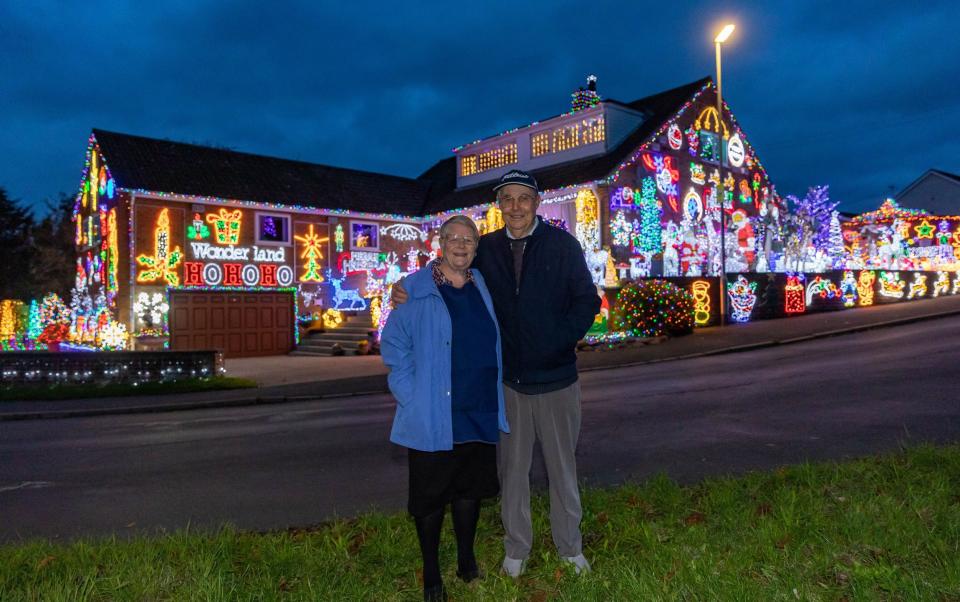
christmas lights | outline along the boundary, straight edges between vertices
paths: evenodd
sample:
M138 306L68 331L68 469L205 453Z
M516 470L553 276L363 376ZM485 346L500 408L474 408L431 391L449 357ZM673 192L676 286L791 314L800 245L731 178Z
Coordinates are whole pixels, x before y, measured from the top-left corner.
M327 272L328 281L334 287L334 293L333 297L334 309L341 310L347 309L354 310L362 310L367 308L367 301L361 297L358 290L350 289L342 289L343 278L336 279L331 277L329 269ZM343 307L343 304L349 302L350 306L347 308Z
M910 283L907 298L912 299L925 296L927 293L927 275L919 273L915 273L913 282Z
M785 302L784 309L785 313L790 314L803 313L807 310L804 295L805 286L801 283L803 275L788 275L784 291L785 291L784 298Z
M122 323L116 322L109 322L106 326L100 329L98 338L100 348L107 350L122 350L126 349L129 337L126 328Z
M211 213L206 216L206 222L213 224L215 241L219 244L232 245L238 244L240 235L242 219L242 212L239 210L230 211L225 208L220 208L218 214Z
M415 240L426 241L426 233L418 227L409 224L398 223L380 229L383 234L391 237L400 242L407 242Z
M187 230L187 238L193 240L203 240L209 237L210 233L209 229L203 220L200 213L195 213L193 219L192 223Z
M942 294L947 294L950 290L950 281L948 272L940 271L937 275L937 279L934 284L933 297L935 298Z
M691 332L694 326L694 302L690 293L669 282L662 280L645 280L626 284L618 293L615 316L616 329L629 332L635 335L648 337L665 335L674 336Z
M152 295L142 290L138 295L137 300L133 305L134 312L138 319L143 324L143 329L162 332L166 332L166 324L169 307L165 295L155 291Z
M928 219L923 219L921 223L913 229L916 231L918 239L932 239L936 228L929 223Z
M748 282L744 276L739 275L735 283L728 286L728 295L730 300L731 314L731 320L742 323L749 321L755 304L757 299L756 292L758 286L758 282Z
M845 271L841 282L840 289L843 301L845 307L854 307L858 298L858 294L857 281L852 271Z
M822 299L832 299L840 297L840 292L836 285L829 279L818 275L807 285L805 303L808 307L812 304L814 295L818 295Z
M23 301L6 299L0 302L0 337L6 339L19 336L18 327L18 316L23 305Z
M303 267L304 271L300 278L300 282L324 282L321 272L321 265L319 260L323 258L322 248L321 244L329 241L328 237L321 238L314 230L314 224L311 223L305 236L295 236L294 239L303 243L303 250L299 258L308 260Z
M709 323L711 310L709 293L710 283L711 282L700 280L692 283L692 294L694 305L694 320L696 325L705 325Z
M325 329L334 329L340 326L344 322L343 314L339 311L335 309L327 309L322 315L323 322Z
M907 283L899 278L899 272L893 272L881 271L879 275L880 290L879 293L883 296L893 298L902 298L904 294L904 290Z
M146 283L160 281L165 281L172 286L179 285L179 278L175 270L182 260L182 253L179 246L169 249L170 232L169 221L169 209L164 207L159 214L154 232L154 239L155 243L153 255L141 254L136 259L137 263L145 268L137 276L137 282Z

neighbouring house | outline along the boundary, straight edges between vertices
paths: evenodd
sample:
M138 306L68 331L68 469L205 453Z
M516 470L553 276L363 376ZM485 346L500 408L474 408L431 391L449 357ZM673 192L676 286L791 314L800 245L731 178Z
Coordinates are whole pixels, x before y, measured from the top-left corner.
M922 209L936 215L960 215L960 175L936 169L928 169L927 171L897 194L894 198L901 207L913 209Z

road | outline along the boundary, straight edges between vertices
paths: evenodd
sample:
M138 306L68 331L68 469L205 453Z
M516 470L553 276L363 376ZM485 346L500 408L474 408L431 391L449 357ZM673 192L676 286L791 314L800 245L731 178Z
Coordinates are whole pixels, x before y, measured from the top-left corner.
M0 423L0 542L32 537L71 538L80 535L150 533L162 530L216 527L228 521L244 529L270 529L312 524L336 516L348 516L372 508L395 510L404 508L406 485L405 451L387 442L393 406L390 396L378 395L272 406ZM960 381L956 359L960 350L960 316L748 352L584 373L583 428L577 455L581 478L604 485L647 478L661 470L682 482L809 460L850 457L895 449L903 442L960 441ZM542 466L536 466L535 481L543 484Z

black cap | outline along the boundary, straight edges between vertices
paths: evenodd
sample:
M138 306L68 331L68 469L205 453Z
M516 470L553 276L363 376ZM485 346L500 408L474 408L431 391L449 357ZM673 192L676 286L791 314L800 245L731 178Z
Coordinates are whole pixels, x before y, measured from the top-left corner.
M523 171L514 169L509 171L501 177L499 181L493 188L494 192L507 185L514 184L525 186L539 192L538 186L534 177L528 173Z

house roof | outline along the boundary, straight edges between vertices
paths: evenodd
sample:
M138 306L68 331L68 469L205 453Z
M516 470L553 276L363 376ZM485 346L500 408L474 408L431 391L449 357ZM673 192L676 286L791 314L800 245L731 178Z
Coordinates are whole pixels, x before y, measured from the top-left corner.
M918 208L922 207L937 215L952 215L957 213L960 208L960 175L936 169L929 169L898 193L895 198L899 202L905 206ZM919 185L931 179L945 180L949 185L957 186L957 193L951 196L938 198L934 196L919 197L917 191Z
M279 158L224 149L94 129L93 133L113 177L120 188L318 208L415 216L429 215L492 202L491 183L457 190L456 156L441 159L415 179ZM627 107L644 115L643 123L607 153L532 170L542 189L547 190L608 177L616 167L669 119L699 90L712 79L706 78L628 103L611 100L603 101Z
M536 178L541 189L548 190L606 177L631 153L678 111L690 97L711 80L709 76L694 82L628 103L611 100L603 101L619 104L643 113L645 118L641 125L614 148L604 154L576 160L530 171ZM489 203L493 200L490 183L456 190L456 157L449 157L438 162L421 175L418 179L434 182L423 210L423 214L432 214Z
M430 183L414 179L278 158L192 144L164 140L94 129L93 134L116 182L122 188L319 208L416 216L420 215Z

